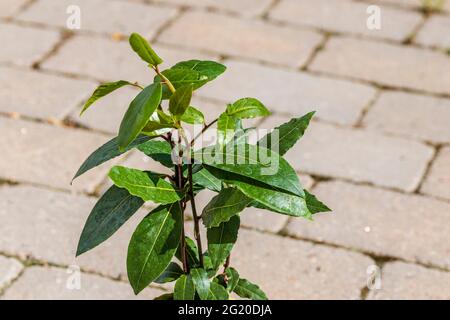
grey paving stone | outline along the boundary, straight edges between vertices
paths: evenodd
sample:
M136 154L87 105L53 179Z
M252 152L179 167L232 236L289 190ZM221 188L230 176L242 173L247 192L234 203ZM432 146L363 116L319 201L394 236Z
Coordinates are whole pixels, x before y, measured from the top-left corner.
M149 37L153 37L159 28L176 14L176 9L147 5L142 3L111 0L41 0L36 2L18 16L20 20L39 23L63 28L67 28L67 22L70 16L66 11L69 6L74 5L80 7L81 19L80 31L90 31L113 34L118 32L127 35L133 32L137 32Z
M378 100L370 109L364 119L364 125L375 131L381 131L436 143L450 143L450 128L449 124L450 114L450 100L424 96L400 92L392 92L388 91L382 93Z
M445 147L441 149L433 163L429 172L421 188L421 192L427 194L434 196L439 197L450 200L450 147Z
M13 280L17 278L24 267L23 266L20 262L14 259L5 257L4 256L0 256L0 292L13 281Z
M16 113L27 116L43 119L47 119L52 118L61 120L80 104L83 100L87 98L95 87L94 82L65 78L33 71L8 67L0 67L0 111L10 113Z
M320 43L322 39L321 35L313 31L277 26L254 20L239 19L214 13L196 12L187 12L158 37L158 41L194 49L206 50L228 55L260 60L295 67L303 65L313 51Z
M327 44L325 50L320 52L309 67L312 71L325 72L331 74L374 82L387 86L424 91L441 94L450 94L450 78L448 74L450 70L450 58L447 54L422 49L366 40L339 37L331 39Z
M450 34L446 31L450 30L450 16L432 16L425 24L420 30L415 40L417 43L428 46L444 48L445 49L450 49Z
M1 300L132 300L136 299L143 300L148 300L165 293L157 289L149 288L142 291L140 295L135 296L130 285L124 282L115 281L95 275L82 273L77 273L76 269L45 268L39 267L31 267L26 269L22 277L7 290ZM78 290L77 284L81 285Z
M333 214L320 214L316 215L313 223L296 219L291 220L287 228L288 234L305 239L310 239L374 253L375 255L396 257L413 262L418 262L443 268L450 269L450 243L446 240L450 231L450 204L421 196L413 195L407 195L366 186L358 186L341 182L325 182L319 184L314 190L315 194L333 210Z
M6 151L0 160L0 178L6 180L31 183L75 191L93 192L97 184L105 178L106 170L112 163L106 164L87 173L78 179L70 186L71 179L85 159L95 150L110 139L110 137L84 131L19 120L0 118L0 148Z
M414 30L415 27L421 22L422 18L420 14L415 12L396 9L388 6L383 6L380 8L382 13L382 22L381 29L369 29L366 23L369 16L367 13L368 3L362 3L346 0L339 0L335 1L321 0L310 1L306 0L283 0L270 12L270 17L281 22L286 22L298 25L318 28L333 32L346 33L382 38L399 41L406 39Z
M218 1L214 0L157 0L157 2L163 3L165 2L178 5L194 7L211 8L222 10L235 13L240 15L247 16L254 16L262 14L269 6L271 4L271 0L222 0Z
M432 148L424 144L402 138L384 136L377 132L354 129L341 128L326 124L314 122L309 126L305 136L284 156L298 172L316 175L346 179L358 182L366 182L381 186L399 189L409 192L414 191L418 186L434 153ZM288 121L289 117L272 117L260 125L271 128Z
M407 300L446 300L450 299L450 273L432 269L425 268L421 266L399 262L393 262L385 265L382 270L382 286L381 290L373 290L367 298L371 300L378 299L390 300L394 299Z
M13 24L0 22L0 42L3 44L0 53L0 62L13 64L23 66L30 66L44 57L47 53L51 51L55 44L59 41L60 37L58 32L15 25Z
M324 120L341 124L352 124L357 121L362 111L375 94L375 90L369 86L307 74L302 72L287 71L249 63L234 61L225 61L228 68L226 73L206 87L199 90L199 95L209 98L229 103L243 97L251 96L259 99L272 111L300 116L313 110L317 110L317 117ZM268 89L267 83L271 84Z
M108 39L85 36L76 36L71 39L60 49L58 53L42 64L42 68L62 72L87 76L104 81L116 81L121 79L133 82L138 81L143 84L152 83L154 77L154 73L133 51L127 42L118 42ZM166 48L161 46L155 46L155 49L165 62L162 66L162 69L170 66L181 60L198 59L211 59L212 57L185 51Z
M4 18L14 16L22 7L24 5L29 1L27 0L3 0L1 1L0 2L0 17Z

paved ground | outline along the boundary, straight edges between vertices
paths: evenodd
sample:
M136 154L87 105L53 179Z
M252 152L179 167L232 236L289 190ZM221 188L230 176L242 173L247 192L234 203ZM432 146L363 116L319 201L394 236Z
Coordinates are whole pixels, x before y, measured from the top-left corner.
M244 96L254 96L265 102L274 112L274 116L258 124L264 128L284 122L291 116L317 109L317 117L303 141L286 155L301 175L301 180L334 209L334 214L320 216L312 223L252 209L242 215L246 229L241 232L233 262L244 276L259 283L271 298L309 299L360 299L425 298L450 299L450 21L450 1L446 1L440 12L431 14L420 11L420 0L219 0L0 0L0 173L0 296L5 299L26 298L134 298L126 282L125 257L129 237L135 225L146 212L142 211L108 242L77 260L73 257L79 234L92 205L107 185L105 177L109 164L82 178L70 187L70 178L87 155L116 132L120 118L135 91L126 89L101 101L81 119L77 116L82 103L99 82L120 79L147 82L153 77L129 49L124 35L136 30L150 38L169 66L175 61L192 58L217 59L228 66L227 74L198 92L195 104L210 109L215 116L225 103ZM81 6L82 29L71 33L65 27L66 9L71 3ZM366 28L367 8L371 2L381 6L381 31ZM377 291L366 288L375 264L381 269L381 288ZM136 152L124 160L127 165L150 166ZM149 298L164 292L164 288L152 287L139 298ZM78 271L74 265L81 269L81 290L75 290ZM211 195L202 194L202 202L207 202Z

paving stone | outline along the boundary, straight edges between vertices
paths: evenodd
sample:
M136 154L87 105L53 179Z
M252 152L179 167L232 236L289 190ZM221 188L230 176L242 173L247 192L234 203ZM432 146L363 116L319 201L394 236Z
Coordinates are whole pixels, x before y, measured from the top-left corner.
M242 277L260 285L270 299L359 299L361 290L366 284L366 268L374 263L371 259L360 254L343 250L316 245L301 241L240 229L239 237L231 258L231 265L237 269Z
M285 22L322 29L333 32L348 33L400 41L405 39L413 32L415 27L421 22L422 18L420 14L415 12L396 9L386 6L381 7L382 13L382 25L381 29L369 29L366 24L367 20L369 16L366 11L369 5L366 3L359 3L347 0L330 1L326 0L317 0L313 1L303 0L282 0L271 12L270 17L281 22Z
M287 233L293 236L329 243L369 252L378 255L396 257L413 262L420 262L424 264L438 266L442 268L450 269L450 243L445 240L450 232L450 204L421 196L415 195L407 195L391 191L382 190L367 186L358 186L342 182L325 182L320 184L313 190L315 194L333 210L333 214L316 214L314 223L297 219L291 220L287 228Z
M78 179L70 186L71 179L85 159L95 150L111 138L105 136L84 131L53 126L26 121L1 118L0 123L0 148L8 151L3 154L0 161L0 178L6 180L31 183L75 191L93 192L97 184L103 180L111 163L107 163L87 173Z
M383 93L369 111L364 119L364 125L371 129L378 131L383 131L408 137L411 137L437 143L450 143L450 128L449 124L450 114L450 100L405 93L401 92L392 92L388 91Z
M439 197L450 200L450 147L445 147L440 150L437 157L434 161L428 174L421 188L421 192L427 194Z
M60 37L58 32L15 25L4 23L0 23L0 42L3 44L0 53L0 62L13 64L23 66L30 66L45 56L46 53L50 52L54 45L58 42Z
M448 31L450 28L450 16L437 16L437 15L429 18L416 37L415 42L423 45L442 48L446 49L450 49L450 35Z
M159 28L176 14L176 10L171 8L147 5L139 3L110 0L41 0L36 2L18 16L20 20L40 23L63 28L67 28L67 22L70 16L66 11L69 6L74 5L79 6L81 13L81 31L91 31L105 33L121 33L127 35L133 32L137 32L149 37L153 37Z
M354 181L372 183L376 185L398 189L411 192L417 188L425 172L428 163L431 159L434 152L432 148L421 143L401 138L384 136L376 132L356 129L339 128L328 124L313 122L309 127L304 137L284 156L298 172L328 177L347 179ZM288 117L272 117L260 125L271 128L288 121Z
M0 292L14 280L15 278L19 276L20 272L23 270L23 266L20 262L16 260L11 258L7 258L3 256L0 256Z
M82 273L76 273L75 269L46 268L38 267L30 267L24 272L23 276L8 289L2 299L5 300L135 300L133 299L146 300L151 299L164 293L163 291L151 288L146 289L137 296L135 296L130 285L124 282L115 281L95 275ZM75 277L79 275L79 280ZM80 285L79 289L75 286Z
M85 222L97 199L80 195L59 192L28 186L21 185L19 186L0 186L0 216L2 223L0 227L0 251L11 254L19 255L24 258L31 257L40 261L45 261L60 265L78 265L84 270L100 273L114 278L119 277L126 278L126 259L128 243L135 228L140 221L150 210L144 209L139 211L120 229L108 240L92 250L75 259L75 255L78 241Z
M236 13L240 15L247 16L254 16L262 14L265 10L271 4L271 0L222 0L218 1L212 0L157 0L157 2L166 3L171 3L179 5L197 7L208 8L212 8L231 12Z
M316 32L273 25L258 21L239 19L213 13L195 12L187 12L159 36L158 41L190 48L205 50L235 56L260 60L295 67L303 65L316 47L321 43L322 36Z
M4 0L0 1L0 17L4 18L13 16L15 14L20 10L22 6L26 4L29 0Z
M44 119L52 118L62 120L72 110L80 104L83 100L87 98L95 87L95 83L87 81L65 78L33 71L19 69L8 67L0 67L0 111L10 113L17 113L23 115Z
M422 1L412 0L376 0L372 2L382 2L401 6L418 9L422 7ZM442 6L440 9L447 12L450 12L450 2L449 0L434 0L435 3L439 3L439 1L443 2Z
M141 60L133 51L127 42L118 42L108 39L84 36L76 36L70 40L60 49L58 53L42 64L42 68L63 72L87 76L105 81L114 81L122 79L134 82L138 81L144 84L152 82L154 77L154 72L147 67L146 63ZM179 61L193 59L211 59L212 57L180 50L169 49L161 46L155 46L155 49L158 53L165 61L161 68L169 67Z
M352 124L356 122L365 106L369 103L375 94L375 90L369 86L312 75L306 73L282 70L243 62L227 61L226 64L228 68L226 73L206 87L199 90L199 95L208 98L216 99L228 103L233 102L240 98L250 96L260 99L271 111L299 116L313 110L317 110L317 117L324 120L341 124ZM268 82L273 89L267 89Z
M447 54L411 47L407 47L367 40L344 38L333 38L327 44L325 50L320 52L310 66L311 70L322 72L374 82L388 86L446 94L450 94L450 77L446 76L450 73L450 59Z
M446 300L450 299L450 273L432 269L425 268L421 266L399 262L392 262L385 265L382 270L382 285L381 290L374 290L369 294L368 299L373 300L373 299L420 300Z

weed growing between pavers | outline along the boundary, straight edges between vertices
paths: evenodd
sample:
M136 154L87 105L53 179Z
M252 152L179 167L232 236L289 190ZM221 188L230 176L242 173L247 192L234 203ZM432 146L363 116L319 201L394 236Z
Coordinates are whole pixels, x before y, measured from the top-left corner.
M215 120L207 124L201 111L190 104L193 92L225 72L226 67L216 62L193 60L180 62L165 71L158 70L162 60L153 50L148 42L138 34L132 34L129 41L132 48L156 74L152 83L144 86L124 80L103 84L97 88L82 109L82 113L100 98L124 86L135 86L139 92L131 103L122 120L118 135L91 154L81 166L74 178L103 163L136 148L153 160L169 168L173 173L165 174L115 166L108 173L114 184L99 200L88 217L78 244L77 255L85 253L111 237L147 200L159 205L140 222L130 240L127 259L128 278L136 295L153 282L160 283L175 282L174 292L158 298L181 300L225 300L233 292L244 298L255 299L268 299L258 286L243 278L231 265L231 252L237 239L240 225L240 212L251 206L286 215L311 219L315 213L330 211L325 205L301 186L295 171L282 156L302 137L314 113L312 112L281 125L271 133L265 132L251 145L250 140L259 133L251 128L244 128L242 120L271 115L266 107L255 98L244 98L226 106L225 111ZM217 193L199 214L194 197L205 188ZM185 212L187 206L191 206L195 241L186 235ZM203 147L204 138L215 123L217 128L214 144ZM207 246L203 247L200 230L200 222L206 227Z

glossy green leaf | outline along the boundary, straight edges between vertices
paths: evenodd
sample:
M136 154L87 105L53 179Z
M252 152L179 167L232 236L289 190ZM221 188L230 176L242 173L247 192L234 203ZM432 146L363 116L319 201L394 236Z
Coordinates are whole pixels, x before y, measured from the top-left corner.
M109 171L109 176L114 183L118 187L127 189L130 194L137 196L144 200L162 204L169 204L180 200L181 199L174 187L168 182L162 179L161 175L130 168L119 166L115 166Z
M213 268L216 269L225 262L226 259L229 255L234 245L237 240L240 223L240 219L238 215L236 215L232 217L231 216L230 220L219 225L219 227L209 228L207 229L208 251L210 257L212 262Z
M161 275L170 263L176 251L179 244L182 227L182 213L179 202L172 204L158 207L143 219L136 229L132 236L128 249L127 264L128 278L136 294L140 292Z
M174 294L172 293L165 293L167 294L163 294L153 299L154 300L158 300L165 301L174 300Z
M162 274L154 281L155 283L162 284L175 281L176 280L182 275L184 274L183 270L182 269L177 263L171 262L170 263Z
M161 129L169 128L173 128L174 126L174 124L161 123L156 121L150 120L146 123L146 124L142 130L143 135L144 134L146 134L150 133L150 135L158 135L154 132Z
M195 296L195 288L194 283L191 276L189 275L182 275L177 281L174 288L174 300L194 300Z
M195 286L195 288L201 300L205 300L208 298L210 287L210 281L207 274L206 270L199 268L192 268L190 272L193 281Z
M205 168L212 167L247 177L254 180L259 181L275 188L300 196L305 196L296 172L289 164L289 163L277 154L267 149L248 144L240 144L236 146L226 146L220 147L214 146L208 147L194 153L194 158L203 164Z
M219 144L224 145L231 141L234 137L237 126L237 123L238 119L233 116L231 116L226 113L222 113L219 117L217 123L218 138Z
M99 86L93 93L89 99L88 99L84 105L80 114L81 115L95 102L99 99L124 86L129 85L133 85L133 84L127 81L122 80L115 82L105 83Z
M243 298L245 298L253 300L267 300L267 296L266 295L257 285L253 284L249 281L243 278L239 279L238 283L234 289L234 292L239 296Z
M211 282L208 296L207 300L227 300L229 299L229 295L226 289L221 285L215 282Z
M228 292L233 292L238 283L240 278L239 274L234 268L230 267L228 267L225 272L225 273L227 277L227 288Z
M173 168L174 164L172 160L172 152L170 144L166 141L153 140L142 144L138 146L138 149L152 159L159 162L165 166L169 168Z
M179 69L192 70L198 72L201 77L203 78L203 82L198 82L194 88L197 89L201 86L213 80L226 71L226 67L219 63L212 61L188 60L190 61L186 61L180 62L173 66L171 69Z
M189 106L181 117L180 120L186 123L191 124L203 124L205 121L203 113L197 109L191 106Z
M283 156L290 148L294 146L297 141L302 137L310 122L315 113L316 112L310 112L302 117L293 119L286 123L274 129L277 131L277 134L271 133L268 134L259 141L257 145L273 150ZM272 145L272 139L275 139L275 144Z
M129 39L130 45L135 52L139 55L141 59L145 61L150 65L154 67L162 63L163 61L155 52L151 47L148 41L140 35L136 33L132 33Z
M118 138L114 138L103 145L91 154L83 163L73 178L72 181L81 175L93 168L105 163L105 162L125 153L134 148L150 140L156 138L143 135L140 135L130 144L123 151L119 151L119 147Z
M140 92L131 103L125 114L120 126L118 137L119 147L122 150L128 146L142 130L148 122L150 117L158 106L161 100L162 88L160 82L155 84L151 84Z
M196 184L213 191L219 192L222 188L222 184L221 180L218 179L208 171L206 169L202 169L197 172L193 174L193 180L194 184Z
M227 114L236 118L241 119L245 119L259 117L263 117L267 116L271 114L267 109L259 100L252 98L243 98L227 106Z
M189 107L191 101L193 90L193 86L191 85L187 85L181 87L177 89L173 95L171 97L169 103L169 110L171 114L177 117L179 117L183 115L188 107Z
M221 190L219 194L212 198L212 200L204 207L202 215L202 220L204 224L207 228L218 227L221 223L229 221L231 217L232 217L244 210L252 200L245 196L242 192L237 189L233 188L226 188Z
M324 203L317 199L317 197L306 190L305 191L305 196L306 204L309 210L312 214L323 212L329 212L332 210L324 204Z
M186 236L185 238L186 244L186 249L188 264L192 267L196 267L200 265L198 251L197 247L194 241L190 238ZM180 262L182 262L181 245L176 252L176 256Z
M86 222L79 241L76 255L78 256L90 250L106 240L114 234L139 208L143 205L144 201L138 197L132 195L126 190L112 185L98 201L92 210Z

